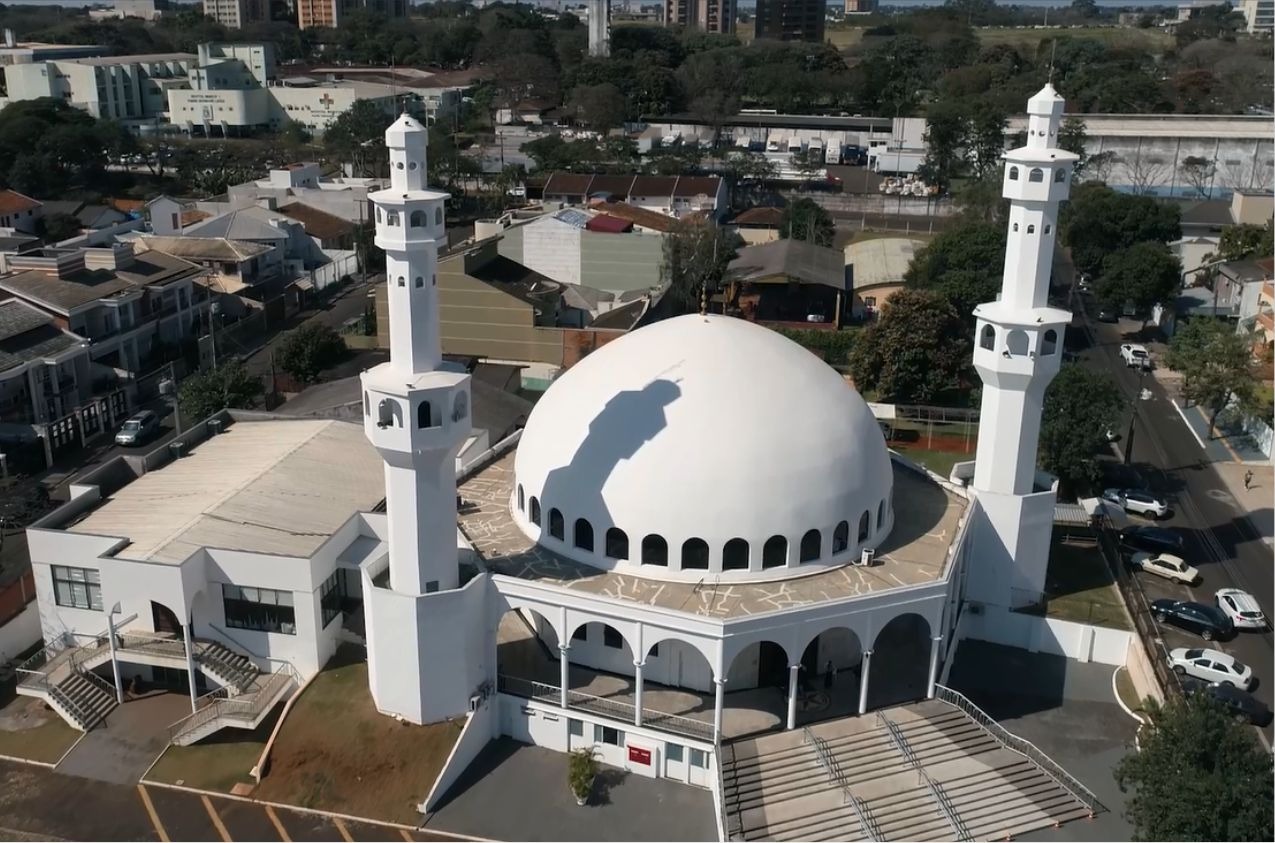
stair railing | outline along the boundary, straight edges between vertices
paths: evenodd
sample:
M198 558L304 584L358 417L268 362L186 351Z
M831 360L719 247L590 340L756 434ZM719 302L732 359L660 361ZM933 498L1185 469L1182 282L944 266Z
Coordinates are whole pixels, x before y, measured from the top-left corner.
M1093 793L1031 742L1007 730L961 693L942 685L935 684L935 697L960 709L1000 743L1005 747L1024 756L1043 772L1056 780L1075 799L1088 808L1090 818L1106 809Z
M813 745L819 763L828 778L842 791L844 803L850 805L860 828L868 839L872 841L884 840L881 831L865 805L860 802L851 791L844 772L826 740L815 734L806 726L803 730L803 738Z
M281 688L291 683L300 684L300 676L291 664L285 662L283 669L271 674L263 685L252 694L233 698L228 697L224 687L204 695L196 700L197 710L169 726L169 739L171 743L181 736L197 729L207 723L223 717L232 717L245 722L253 722L276 697Z
M920 782L925 785L932 799L948 822L958 841L967 841L972 838L969 831L941 789L926 773L899 727L882 712L877 711L878 721L882 724L895 747L917 774Z

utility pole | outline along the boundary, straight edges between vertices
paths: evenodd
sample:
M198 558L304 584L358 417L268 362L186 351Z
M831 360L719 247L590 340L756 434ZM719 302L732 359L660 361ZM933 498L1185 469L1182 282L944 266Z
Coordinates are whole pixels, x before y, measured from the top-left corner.
M1137 402L1142 399L1143 391L1143 383L1147 370L1146 368L1141 368L1137 387L1131 403L1131 415L1125 443L1124 458L1124 464L1128 466L1131 462L1132 450L1134 441L1136 416L1137 412Z

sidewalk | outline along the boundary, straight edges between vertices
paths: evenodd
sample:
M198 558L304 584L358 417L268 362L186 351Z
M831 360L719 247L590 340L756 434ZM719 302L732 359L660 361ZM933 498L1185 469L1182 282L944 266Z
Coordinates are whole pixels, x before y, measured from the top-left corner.
M1215 464L1238 463L1253 466L1270 466L1270 460L1259 450L1251 437L1241 429L1219 418L1214 433L1210 435L1208 415L1196 405L1184 406L1180 398L1170 398L1180 417L1205 452L1207 459Z
M1269 463L1262 465L1246 465L1234 463L1215 463L1213 467L1227 488L1225 492L1218 490L1217 494L1220 500L1225 496L1231 498L1226 502L1245 514L1247 519L1257 534L1268 547L1275 548L1275 511L1271 507L1275 485L1275 469ZM1253 476L1248 491L1244 487L1243 478L1248 471L1252 471Z

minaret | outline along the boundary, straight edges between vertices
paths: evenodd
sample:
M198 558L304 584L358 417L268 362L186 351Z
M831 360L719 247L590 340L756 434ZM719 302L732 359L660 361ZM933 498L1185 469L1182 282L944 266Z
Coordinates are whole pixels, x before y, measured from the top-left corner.
M1004 153L1003 196L1010 201L1005 268L999 300L977 306L974 364L983 384L977 456L973 484L978 509L967 594L970 599L1010 608L1034 603L1044 591L1055 499L1052 489L1037 490L1036 460L1044 392L1060 368L1065 328L1072 318L1070 312L1048 306L1048 294L1060 203L1067 198L1077 156L1057 147L1064 100L1048 84L1028 102L1027 145Z
M436 270L439 243L444 239L444 193L426 188L427 129L405 114L385 132L391 171L390 186L369 196L375 207L376 245L385 251L390 325L390 360L363 373L365 433L385 461L390 588L402 594L419 594L455 588L458 581L455 457L470 431L469 376L440 370L441 352Z
M604 57L609 55L609 22L610 0L588 0L588 51L590 56Z

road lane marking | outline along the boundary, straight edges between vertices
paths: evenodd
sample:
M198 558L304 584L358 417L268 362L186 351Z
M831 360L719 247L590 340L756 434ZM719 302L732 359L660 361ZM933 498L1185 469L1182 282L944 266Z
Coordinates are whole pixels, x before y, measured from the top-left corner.
M414 839L411 836L405 829L400 829L401 836L406 843L415 843Z
M149 795L143 786L139 783L137 787L141 800L157 833L159 838L162 843L171 843L170 839L150 799Z
M265 804L264 809L267 816L273 824L283 843L291 843L291 839L285 828L271 806Z
M221 820L208 796L201 795L201 800L209 815L212 822L221 838L224 843L232 843L232 838Z
M343 839L347 843L354 843L353 839L343 821L338 817L333 817L332 819L335 826Z

